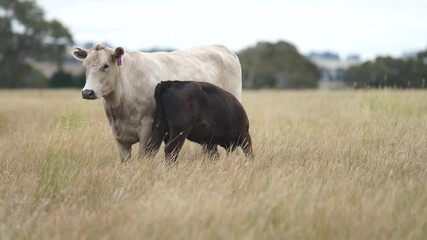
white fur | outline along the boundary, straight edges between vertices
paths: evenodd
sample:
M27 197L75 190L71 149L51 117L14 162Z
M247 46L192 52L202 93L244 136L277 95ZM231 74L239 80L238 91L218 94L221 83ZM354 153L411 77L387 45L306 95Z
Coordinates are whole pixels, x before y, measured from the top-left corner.
M96 97L99 98L101 94L100 89L100 87L97 81L96 81L90 74L86 80L85 86L83 87L82 91L87 90L93 90L95 94Z

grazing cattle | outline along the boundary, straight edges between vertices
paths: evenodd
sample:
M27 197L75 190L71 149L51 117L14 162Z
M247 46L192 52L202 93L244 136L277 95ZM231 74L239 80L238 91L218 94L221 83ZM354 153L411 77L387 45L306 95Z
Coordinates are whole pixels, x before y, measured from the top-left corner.
M152 133L152 137L149 144L149 150L153 153L157 152L163 139L165 142L165 152L166 158L175 161L182 146L186 138L192 141L203 145L206 152L215 157L219 156L216 145L220 145L228 151L234 151L238 146L242 148L246 156L252 157L252 149L251 138L249 134L249 122L245 111L241 104L233 95L214 85L204 82L182 81L164 81L157 85L155 91L156 110Z
M151 131L155 109L154 90L157 84L162 80L175 79L179 80L192 79L208 82L226 90L240 100L242 87L241 76L241 68L239 60L235 53L220 45L214 45L194 48L189 50L183 51L148 53L138 52L127 52L121 47L113 49L98 44L89 50L76 47L72 55L82 62L86 70L86 83L82 91L82 98L90 99L104 98L104 108L123 161L130 158L132 145L139 142L139 155L142 156L145 152Z

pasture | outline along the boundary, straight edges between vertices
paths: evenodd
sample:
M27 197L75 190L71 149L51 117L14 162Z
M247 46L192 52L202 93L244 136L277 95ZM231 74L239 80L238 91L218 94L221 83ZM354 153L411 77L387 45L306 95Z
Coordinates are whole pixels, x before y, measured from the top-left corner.
M138 148L134 146L133 157L128 164L121 164L108 122L103 111L102 101L83 101L79 91L21 90L23 91L0 91L0 239L427 239L427 91L376 90L354 91L244 91L243 102L250 120L255 160L246 160L241 151L227 156L222 149L220 160L212 161L203 157L199 146L186 141L176 164L166 164L163 160L163 149L151 160L135 158Z

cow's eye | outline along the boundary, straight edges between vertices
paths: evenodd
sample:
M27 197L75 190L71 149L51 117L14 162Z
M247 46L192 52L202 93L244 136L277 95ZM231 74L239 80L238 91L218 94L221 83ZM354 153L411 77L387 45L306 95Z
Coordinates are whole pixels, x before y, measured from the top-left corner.
M106 71L109 67L109 65L108 64L104 64L101 68L100 70L102 71Z

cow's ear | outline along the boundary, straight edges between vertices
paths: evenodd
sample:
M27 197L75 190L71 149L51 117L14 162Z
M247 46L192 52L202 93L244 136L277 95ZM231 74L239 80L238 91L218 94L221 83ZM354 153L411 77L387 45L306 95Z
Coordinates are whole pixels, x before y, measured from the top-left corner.
M74 49L72 53L73 57L78 60L81 61L82 61L87 57L88 51L79 47L74 47Z
M123 56L125 52L125 51L122 47L118 47L115 49L114 56L113 54L114 59L117 63L118 66L122 65L123 57Z

